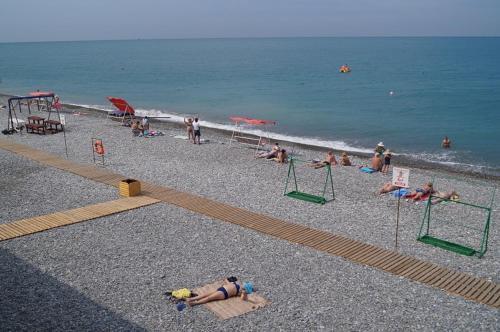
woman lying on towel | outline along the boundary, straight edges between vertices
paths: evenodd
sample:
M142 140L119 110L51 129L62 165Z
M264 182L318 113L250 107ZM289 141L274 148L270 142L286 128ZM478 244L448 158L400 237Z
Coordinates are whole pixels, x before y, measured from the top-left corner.
M425 199L429 195L435 193L434 188L433 190L433 185L431 182L427 182L422 188L419 188L409 194L405 195L404 198L411 199L414 201L419 201Z
M191 306L208 303L208 302L229 299L227 298L233 297L240 296L242 300L247 300L247 295L253 293L253 285L248 282L241 284L234 277L231 282L227 279L224 280L224 284L215 291L210 293L205 294L201 294L197 296L185 299L189 306Z

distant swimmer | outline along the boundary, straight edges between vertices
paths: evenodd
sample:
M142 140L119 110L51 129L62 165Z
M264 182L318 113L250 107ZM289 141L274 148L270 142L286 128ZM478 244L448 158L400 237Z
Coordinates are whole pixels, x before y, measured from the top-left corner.
M394 91L391 90L389 93L389 95L392 95L390 96L394 95Z
M442 142L442 148L451 148L451 141L446 135Z

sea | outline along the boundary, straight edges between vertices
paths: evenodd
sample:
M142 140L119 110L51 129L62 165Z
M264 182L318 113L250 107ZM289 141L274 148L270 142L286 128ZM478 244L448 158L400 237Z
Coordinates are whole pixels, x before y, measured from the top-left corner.
M276 125L265 128L244 127L253 134L268 130L275 139L357 153L371 153L378 142L382 142L396 154L412 160L449 166L456 169L500 176L500 38L493 37L329 38L310 38L181 39L11 43L0 43L0 92L22 96L32 91L55 91L64 103L88 106L109 110L113 109L105 96L123 97L141 114L160 117L169 115L173 121L181 121L185 115L199 116L203 126L231 130L234 126L229 116L242 116L276 121ZM452 140L452 148L445 150L440 145L444 135ZM351 73L339 73L339 67L346 64L351 68Z

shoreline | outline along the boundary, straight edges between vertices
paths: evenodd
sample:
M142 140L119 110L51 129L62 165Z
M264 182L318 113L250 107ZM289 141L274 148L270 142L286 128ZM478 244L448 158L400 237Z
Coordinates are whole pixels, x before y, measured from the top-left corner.
M465 175L475 179L500 181L500 175L490 174L492 173L478 171L470 169L463 169L437 162L422 160L418 160L402 155L395 154L392 163L396 161L398 166L408 167L423 170L438 170L446 173L450 176L456 176ZM285 139L272 139L272 141L278 141L281 143L285 143L301 150L310 150L325 153L329 150L332 150L338 155L345 150L297 142ZM84 110L95 113L108 115L108 111L101 109L82 105L74 104L62 103L63 107L62 113L66 109L76 111ZM185 128L184 124L169 119L159 120L151 116L149 122L166 127ZM203 131L213 132L225 137L229 141L232 132L228 129L208 127L202 127ZM372 154L368 153L347 150L349 155L364 159L368 162ZM0 92L0 97L7 98L15 96ZM255 136L255 134L248 133L249 136ZM143 116L137 116L139 119Z

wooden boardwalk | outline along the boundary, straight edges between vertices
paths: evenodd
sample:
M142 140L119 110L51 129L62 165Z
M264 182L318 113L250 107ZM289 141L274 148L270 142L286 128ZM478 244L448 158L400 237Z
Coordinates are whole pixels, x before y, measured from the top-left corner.
M292 223L191 194L146 182L141 182L143 194L162 201L214 218L250 229L285 240L302 245L361 264L369 266L431 286L476 302L488 305L500 309L500 284L495 283L460 272L448 269L435 264L404 255L394 251L381 248L327 232ZM96 166L79 164L26 146L0 139L0 148L11 151L48 165L109 185L118 186L118 182L126 177Z
M125 198L78 208L26 219L18 220L14 222L5 224L0 224L0 241L7 240L18 237L24 236L58 227L69 225L101 217L153 204L159 202L159 200L145 196L137 196L135 197Z

